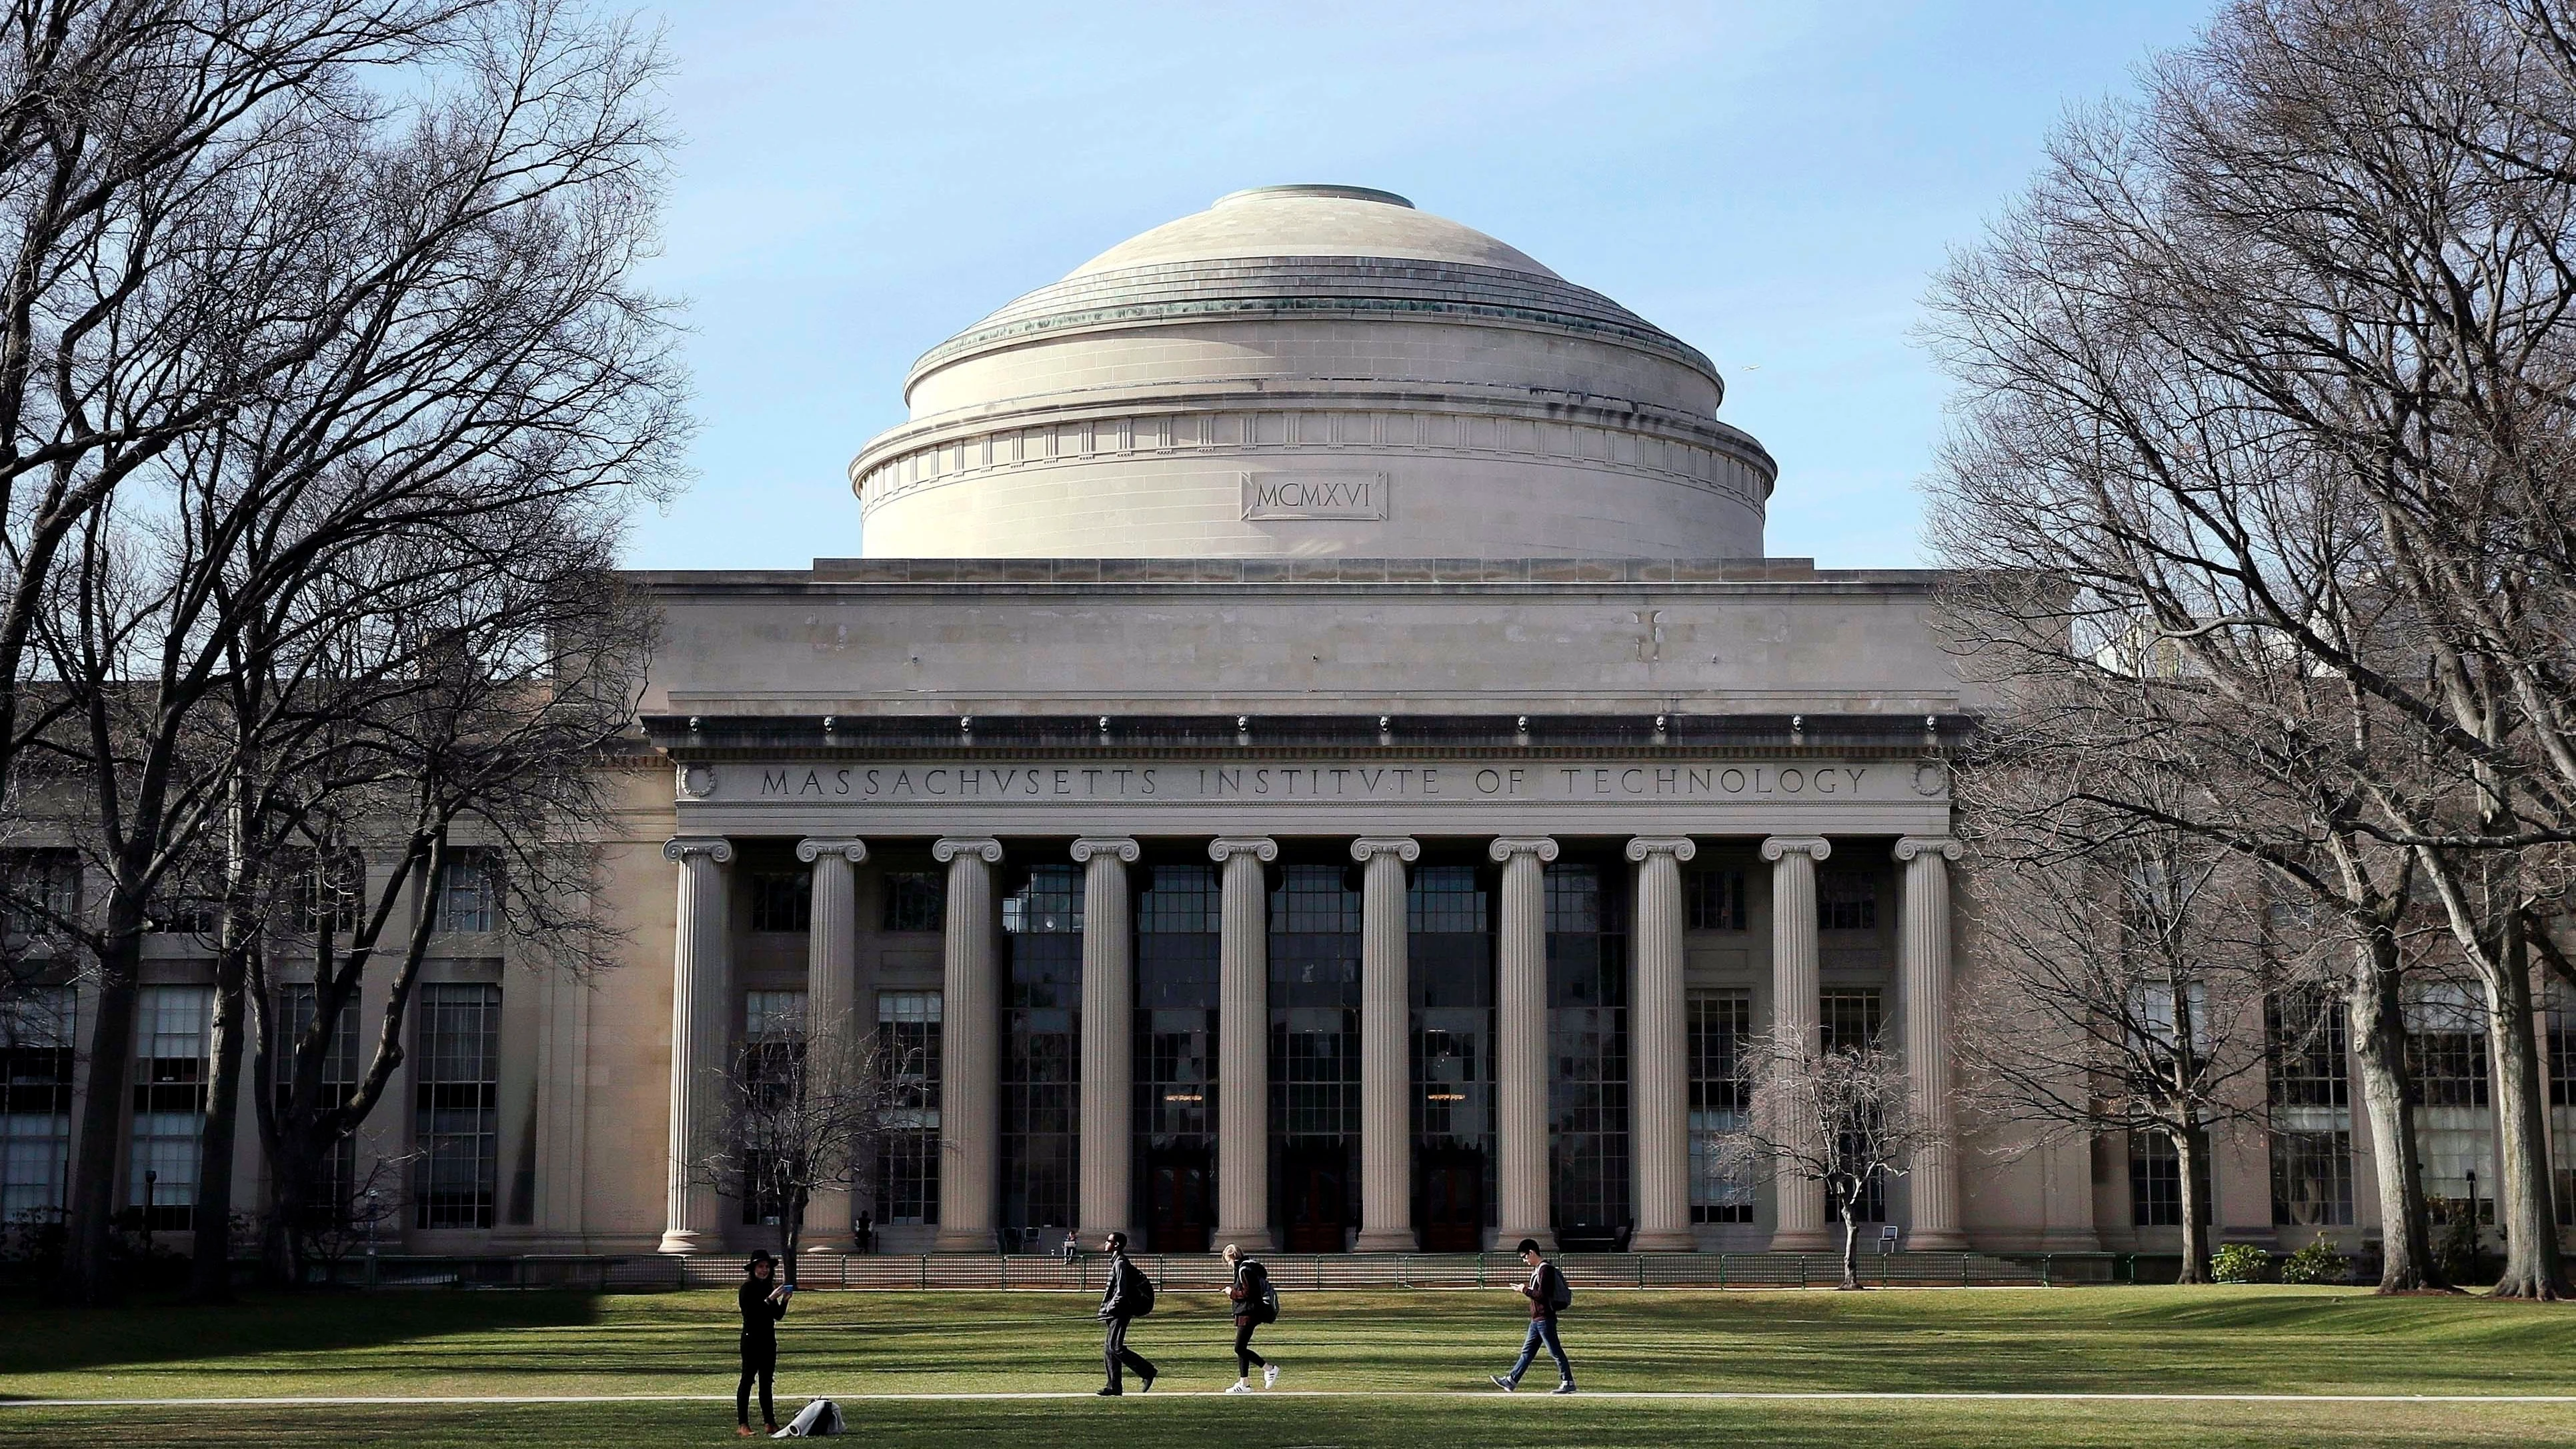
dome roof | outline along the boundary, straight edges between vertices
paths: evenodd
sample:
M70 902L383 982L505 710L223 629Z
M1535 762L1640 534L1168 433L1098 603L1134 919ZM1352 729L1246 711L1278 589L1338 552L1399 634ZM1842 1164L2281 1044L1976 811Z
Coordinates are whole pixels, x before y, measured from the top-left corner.
M1367 187L1304 185L1254 188L1130 239L1004 306L922 355L904 381L912 419L872 439L848 470L865 519L862 547L869 557L1756 557L1776 466L1755 440L1717 419L1724 384L1705 355L1604 295L1574 284L1507 244Z
M1454 263L1557 279L1558 275L1517 249L1458 223L1416 210L1410 201L1393 193L1360 187L1304 184L1250 188L1220 197L1208 210L1165 223L1105 251L1068 274L1069 279L1137 267L1230 259L1304 257L1368 257Z

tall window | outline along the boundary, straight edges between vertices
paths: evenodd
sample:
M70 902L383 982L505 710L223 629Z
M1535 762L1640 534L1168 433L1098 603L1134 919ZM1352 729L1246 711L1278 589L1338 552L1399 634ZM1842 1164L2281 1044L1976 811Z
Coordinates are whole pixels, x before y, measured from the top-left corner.
M306 1189L307 1222L318 1228L345 1222L355 1190L355 1136L344 1134L333 1144L325 1160L314 1165L314 1174ZM332 1106L344 1105L357 1088L356 1002L343 1002L326 1044L320 1075L322 1104ZM279 988L276 1017L281 1039L276 1058L281 1075L292 1070L292 1052L317 1016L317 994L313 983L287 983ZM281 1110L285 1108L292 1082L280 1079L273 1088Z
M744 1037L737 1067L745 1091L755 1093L768 1110L776 1110L792 1087L804 1053L807 995L803 989L745 991ZM744 1177L738 1196L743 1224L764 1224L785 1211L785 1204L777 1199L765 1152L755 1148L744 1150Z
M810 871L800 870L765 870L752 872L750 876L750 929L757 933L796 933L810 930L812 884Z
M935 932L944 927L945 877L941 873L924 871L890 871L884 874L883 929L887 932Z
M365 900L365 864L357 851L317 852L304 852L296 870L292 892L292 927L298 934L317 935L325 928L342 935L357 929Z
M2177 1227L2182 1224L2182 1197L2178 1153L2168 1135L2154 1131L2130 1131L2130 1182L2134 1227ZM2212 1198L2207 1154L2205 1150L2198 1158L2198 1215L2204 1226L2212 1220Z
M875 1211L880 1222L889 1225L930 1225L939 1222L939 1162L942 993L935 991L887 992L878 993L878 1034L883 1059L903 1085L897 1112L880 1142L876 1179Z
M22 1214L56 1212L65 1206L74 1064L76 992L69 984L32 987L0 1002L0 1229L20 1223Z
M1159 1251L1205 1251L1212 1220L1216 1101L1215 1054L1218 1028L1221 898L1214 867L1196 862L1155 865L1136 899L1136 988L1133 1043L1134 1127L1145 1139L1138 1204L1150 1247Z
M1408 886L1408 953L1414 1095L1410 1122L1420 1165L1415 1177L1417 1227L1426 1251L1472 1250L1495 1215L1493 1122L1494 964L1489 896L1472 865L1426 865L1415 868Z
M54 849L0 849L0 944L15 952L40 952L54 948L63 940L66 925L77 920L80 907L80 863L76 852Z
M1340 1251L1356 1214L1355 1168L1359 1106L1359 936L1362 899L1355 872L1339 865L1296 863L1281 867L1268 901L1272 1177L1275 1220L1285 1225L1291 1251Z
M1626 902L1620 888L1625 874L1578 862L1545 867L1550 1057L1550 1136L1554 1223L1563 1227L1615 1228L1629 1222L1629 1097Z
M1883 1024L1881 992L1873 988L1847 988L1823 991L1819 998L1820 1048L1826 1052L1865 1050L1878 1043ZM1859 1205L1862 1222L1886 1222L1883 1175L1871 1176ZM1828 1216L1831 1221L1840 1221L1840 1207L1828 1199ZM1857 1142L1847 1147L1847 1155L1858 1156Z
M128 1202L138 1207L148 1205L156 1229L185 1229L192 1224L200 1137L207 1105L209 1035L212 987L199 985L165 985L141 987L137 1002L132 1133Z
M2273 1222L2285 1226L2341 1226L2353 1223L2347 1041L2343 1001L2322 993L2301 993L2271 998L2266 1003Z
M1751 1033L1751 999L1745 990L1692 993L1688 1003L1690 1200L1693 1223L1750 1223L1754 1221L1754 1182L1740 1163L1730 1168L1721 1149L1721 1139L1742 1127L1746 1105L1738 1069L1740 1054Z
M413 1195L417 1228L488 1228L493 1226L497 1154L497 1076L501 991L497 984L437 983L420 986L415 1087L415 1151Z
M2559 1107L2576 1106L2576 1006L2563 991L2553 989L2549 994L2545 1019L2546 1045L2551 1105Z
M1834 867L1818 871L1816 881L1818 924L1822 930L1869 930L1877 928L1879 875L1875 870Z
M442 870L438 929L445 932L486 933L495 930L499 909L500 853L485 847L449 847Z
M1007 1233L1074 1226L1078 1139L1077 1098L1083 917L1081 872L1068 864L1033 866L1028 882L1002 900L1009 979L1005 1009L1001 1109L1002 1222Z
M2429 1108L2487 1107L2489 1100L2485 1008L2470 990L2438 985L2406 1003L2408 1064L2418 1103Z
M1697 867L1684 874L1688 930L1694 931L1741 931L1746 929L1745 874L1741 869L1725 867Z

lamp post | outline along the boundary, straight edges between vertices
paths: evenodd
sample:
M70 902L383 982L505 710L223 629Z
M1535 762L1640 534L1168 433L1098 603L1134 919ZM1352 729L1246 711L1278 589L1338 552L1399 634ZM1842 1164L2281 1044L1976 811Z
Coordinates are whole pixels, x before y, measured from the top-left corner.
M154 1221L156 1205L157 1170L147 1169L145 1175L145 1209L143 1221L144 1253L147 1261L152 1257L154 1246Z
M366 1190L368 1239L366 1251L368 1263L367 1279L371 1287L377 1280L377 1249L376 1236L379 1217L377 1189L371 1187Z
M2478 1176L2474 1167L2465 1170L2465 1178L2469 1193L2468 1214L2471 1244L2471 1259L2467 1268L2472 1278L2476 1277L2477 1266L2476 1261L2482 1246Z

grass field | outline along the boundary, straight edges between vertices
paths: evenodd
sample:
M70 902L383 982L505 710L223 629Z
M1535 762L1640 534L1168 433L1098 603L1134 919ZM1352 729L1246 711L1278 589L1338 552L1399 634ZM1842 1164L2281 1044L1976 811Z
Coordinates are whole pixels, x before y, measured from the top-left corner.
M1230 1331L1213 1296L1170 1294L1130 1340L1164 1369L1152 1396L1098 1402L1097 1330L1084 1297L1034 1293L815 1294L801 1299L782 1330L781 1409L828 1393L876 1444L1348 1445L1781 1444L1876 1442L1901 1445L2576 1444L2576 1403L2509 1403L2513 1396L2576 1395L2576 1310L2458 1298L2381 1299L2332 1289L2106 1289L1836 1293L1586 1292L1565 1324L1583 1394L1561 1399L1496 1394L1482 1376L1507 1366L1521 1329L1508 1291L1294 1294L1260 1345L1287 1370L1275 1393L1228 1398ZM417 1293L254 1300L231 1308L145 1307L78 1315L0 1303L0 1401L0 1442L60 1444L104 1439L159 1444L678 1445L731 1439L730 1403L732 1379L730 1294ZM51 1399L670 1396L658 1403L72 1406ZM2482 1404L2051 1397L2035 1399L1687 1397L1743 1394L2474 1395ZM945 1394L1073 1397L893 1398ZM1543 1359L1529 1387L1553 1382Z

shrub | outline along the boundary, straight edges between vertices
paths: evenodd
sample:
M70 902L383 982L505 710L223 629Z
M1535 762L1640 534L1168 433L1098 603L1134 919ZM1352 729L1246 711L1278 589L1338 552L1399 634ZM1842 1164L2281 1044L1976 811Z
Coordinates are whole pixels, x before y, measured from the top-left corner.
M2231 1243L2222 1246L2212 1255L2211 1266L2212 1275L2217 1282L2238 1284L2262 1282L2271 1268L2271 1255L2260 1247L2245 1243Z
M2350 1274L2350 1259L2324 1237L2318 1237L2284 1258L2280 1265L2280 1281L2286 1284L2319 1284L2344 1282Z

